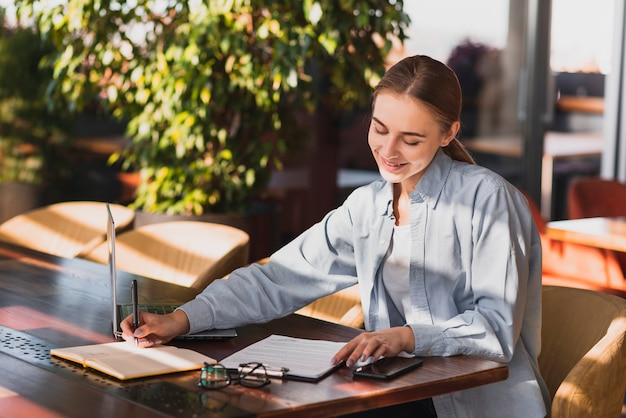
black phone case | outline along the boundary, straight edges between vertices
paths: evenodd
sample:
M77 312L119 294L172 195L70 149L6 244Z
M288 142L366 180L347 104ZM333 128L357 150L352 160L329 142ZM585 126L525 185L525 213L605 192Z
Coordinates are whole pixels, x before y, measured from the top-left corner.
M367 377L379 379L390 379L416 368L422 365L422 359L417 358L395 357L386 357L377 361L362 367L357 368L353 372L353 376L363 377Z

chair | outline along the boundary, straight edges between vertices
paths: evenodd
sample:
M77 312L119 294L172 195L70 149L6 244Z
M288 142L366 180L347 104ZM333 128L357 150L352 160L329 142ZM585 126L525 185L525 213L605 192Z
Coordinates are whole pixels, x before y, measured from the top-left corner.
M626 283L620 266L614 252L597 248L550 239L545 233L547 222L542 216L537 204L525 193L534 220L538 229L542 245L542 280L543 284L591 289L626 296Z
M364 328L364 318L360 298L358 284L319 299L295 312L307 316L356 328Z
M605 217L626 216L626 184L616 180L606 179L595 177L583 177L575 180L570 184L567 195L568 205L568 218L574 219L594 217ZM614 251L613 253L618 262L621 267L623 273L626 272L626 253L623 253Z
M216 278L220 278L228 274L233 270L248 263L249 251L249 234L232 226L200 221L171 221L144 225L120 234L116 237L116 265L118 269L143 276L201 290ZM84 256L84 258L104 264L108 263L108 253L107 244L106 241Z
M296 311L297 314L356 328L364 328L364 317L362 309L358 284L323 297ZM257 264L264 264L269 261L269 257L256 261Z
M568 211L568 215L570 219L597 217L626 216L626 183L597 177L584 177L573 180L567 191Z
M0 225L0 240L28 248L62 257L79 257L89 252L98 245L106 240L107 220L106 204L102 202L86 201L67 201L53 204L32 210L15 216L7 220ZM135 212L131 209L118 204L110 204L111 210L117 222L117 227L119 231L130 228L134 222Z
M626 300L616 296L590 290L551 286L543 286L543 302L542 349L539 358L539 367L552 399L552 418L578 418L589 417L600 418L607 417L616 418L620 416L626 389Z

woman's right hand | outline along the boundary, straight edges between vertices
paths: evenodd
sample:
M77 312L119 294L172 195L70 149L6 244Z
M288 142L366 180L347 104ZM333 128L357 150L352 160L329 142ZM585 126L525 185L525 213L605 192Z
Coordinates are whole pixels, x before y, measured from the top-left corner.
M125 318L121 323L122 335L123 339L143 347L150 347L168 342L177 336L188 332L190 327L188 318L183 310L177 310L169 314L163 315L152 314L145 312L139 312L139 319L140 326L133 330L132 325L132 314Z
M415 345L413 330L407 326L399 326L381 330L369 332L363 332L344 345L335 355L331 361L335 365L345 361L346 367L352 367L359 362L363 362L370 358L377 360L383 357L392 357L396 356L403 351L409 353L413 352Z

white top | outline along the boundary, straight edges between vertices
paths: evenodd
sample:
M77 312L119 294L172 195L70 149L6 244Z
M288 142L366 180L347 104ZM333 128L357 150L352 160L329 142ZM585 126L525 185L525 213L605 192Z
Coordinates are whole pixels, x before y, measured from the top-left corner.
M387 258L384 263L382 276L384 285L390 298L407 323L411 323L411 305L409 293L409 276L411 247L410 224L399 226L394 226L389 253Z

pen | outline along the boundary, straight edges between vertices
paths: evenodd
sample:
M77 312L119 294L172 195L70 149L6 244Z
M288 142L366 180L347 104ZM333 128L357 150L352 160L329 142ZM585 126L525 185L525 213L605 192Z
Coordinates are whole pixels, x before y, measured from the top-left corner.
M266 364L262 364L265 370L266 375L272 377L283 377L290 370L285 367L274 367ZM240 364L238 370L241 373L263 374L263 371L252 365L244 364Z
M138 297L137 280L133 280L131 284L131 300L132 304L133 326L133 331L139 327L139 318L138 301ZM139 339L135 338L135 344L138 345L138 340Z

